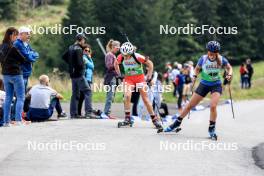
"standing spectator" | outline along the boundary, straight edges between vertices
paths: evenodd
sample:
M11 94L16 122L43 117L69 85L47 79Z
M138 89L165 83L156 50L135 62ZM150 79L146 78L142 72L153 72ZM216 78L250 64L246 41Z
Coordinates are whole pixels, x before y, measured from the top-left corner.
M116 55L115 54L119 51L120 47L120 42L115 40L111 39L108 43L106 47L107 53L105 57L105 61L106 71L104 78L104 84L109 86L110 88L111 89L107 92L105 105L104 110L104 114L110 118L115 118L110 115L111 113L111 109L112 101L116 85L117 85L117 78L116 80L117 74L114 67L114 63L116 59Z
M171 82L170 81L169 76L172 70L171 62L167 62L165 68L165 72L163 73L163 77L167 85Z
M5 100L6 94L4 90L3 80L1 78L0 81L0 127L3 126L3 107Z
M48 76L46 75L41 75L39 78L39 84L32 87L30 91L28 92L27 97L30 97L30 106L27 118L32 121L43 121L48 119L53 115L53 111L55 107L58 113L58 117L67 117L67 114L63 111L60 103L60 99L63 99L63 96L58 93L53 89L50 86L50 81Z
M183 91L184 87L185 77L183 73L183 69L181 69L179 74L176 76L175 83L177 86L177 90L178 96L177 105L179 113L183 112L182 111L182 107Z
M254 71L251 61L251 59L247 59L246 62L246 67L248 71L248 87L250 90L251 86L251 80L254 73Z
M86 38L87 39L85 35L81 33L80 33L76 35L76 42L72 45L69 48L63 55L62 57L64 61L68 64L69 73L71 78L72 84L72 93L70 105L70 114L71 118L95 118L92 114L92 108L91 104L87 104L85 111L87 113L85 117L81 116L78 115L78 104L80 96L80 91L82 91L85 97L85 101L88 102L91 97L91 88L88 83L85 77L85 66L83 58L83 47L85 43Z
M191 86L192 80L190 74L190 69L188 64L184 64L183 70L184 80L183 95L183 101L185 105L187 102L188 96L190 95L191 91Z
M3 111L4 109L4 116L3 121L1 125L8 126L10 126L10 118L11 104L13 99L14 93L15 93L17 97L17 101L15 111L15 120L14 124L19 126L22 122L22 115L23 107L25 96L25 89L23 79L21 66L25 61L25 56L24 58L17 49L13 46L13 42L17 39L18 34L18 30L12 27L11 27L9 28L8 28L4 36L4 38L1 47L1 53L3 53L3 57L1 57L2 74L3 74L4 87L6 92L5 101Z
M177 93L177 87L175 83L175 80L177 76L180 72L178 68L178 62L174 62L172 72L171 70L170 76L170 80L172 80L174 88L173 92L173 96L176 97Z
M85 76L90 88L92 85L93 77L94 65L92 57L92 52L91 47L87 44L86 43L83 47L83 59L85 67ZM85 96L83 92L81 90L80 95L80 96L78 104L78 115L82 116L81 115L83 101L85 100ZM89 107L92 107L92 90L90 89L86 91L90 92L89 93L89 97L86 100L88 101L85 101L85 110L89 109ZM86 115L90 113L89 112L85 112Z
M194 70L194 65L193 61L188 61L187 63L189 67L190 72L190 76L193 80Z
M248 76L248 71L246 66L245 63L242 63L240 67L240 71L241 81L241 87L242 89L246 88L246 87L248 83L247 84Z
M25 93L28 85L28 80L32 73L32 67L34 62L39 58L39 54L35 51L33 50L29 44L30 39L31 35L31 29L23 26L19 28L19 37L14 43L14 45L25 58L26 59L23 64L22 66L25 91Z

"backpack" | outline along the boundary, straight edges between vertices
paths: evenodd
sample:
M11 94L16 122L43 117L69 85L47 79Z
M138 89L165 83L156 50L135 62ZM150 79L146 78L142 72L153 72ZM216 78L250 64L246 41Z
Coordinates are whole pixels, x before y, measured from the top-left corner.
M137 64L141 65L142 63L138 61L137 56L136 58L135 53L133 53L132 56L137 63ZM122 64L124 60L124 57L122 55L121 64Z
M119 65L120 65L120 71L122 74L122 76L125 72L125 70L123 64L124 58L123 55L121 61ZM137 64L141 65L143 63L139 62L134 53L133 54L132 56L137 63Z

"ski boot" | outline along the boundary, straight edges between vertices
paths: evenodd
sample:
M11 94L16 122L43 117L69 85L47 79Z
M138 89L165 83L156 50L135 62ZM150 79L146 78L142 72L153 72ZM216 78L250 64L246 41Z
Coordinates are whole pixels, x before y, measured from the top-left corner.
M172 124L165 129L164 128L164 132L171 132L175 131L177 133L182 130L181 129L179 126L181 125L182 119L182 118L177 117L173 124Z
M118 122L118 128L127 126L132 127L133 127L133 123L135 122L131 121L130 117L128 120L128 118L123 121L121 122Z
M209 134L209 138L213 140L217 140L218 137L215 132L215 123L211 123L210 121L209 129L208 130Z

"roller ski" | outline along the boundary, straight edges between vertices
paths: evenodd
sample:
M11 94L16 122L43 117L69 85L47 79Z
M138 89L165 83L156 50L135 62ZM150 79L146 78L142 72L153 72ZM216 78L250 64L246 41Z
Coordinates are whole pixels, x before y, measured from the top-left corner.
M215 132L215 122L211 122L210 120L209 130L208 128L209 136L209 137L211 140L215 140L216 141L218 137Z
M133 127L133 121L130 120L132 119L125 119L124 121L120 122L118 122L118 128L125 127Z

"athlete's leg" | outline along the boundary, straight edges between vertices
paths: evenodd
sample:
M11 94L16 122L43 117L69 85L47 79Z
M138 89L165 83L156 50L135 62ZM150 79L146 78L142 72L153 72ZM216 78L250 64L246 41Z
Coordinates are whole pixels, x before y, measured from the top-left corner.
M124 86L124 106L126 118L130 118L130 109L131 101L132 91L133 91L135 86L126 82Z
M220 92L212 92L211 96L210 111L210 116L209 127L208 129L209 135L212 139L217 140L217 136L215 132L216 121L217 115L217 105L219 101L221 94Z
M146 83L142 83L142 84L140 83L139 91L141 95L142 99L144 103L147 108L147 110L151 117L153 123L158 130L158 132L159 132L163 131L163 127L161 125L159 121L158 116L156 116L153 109L152 104L149 99L148 96L148 87Z
M182 121L190 111L190 110L198 104L207 94L209 90L205 85L200 84L193 95L192 96L190 101L184 108L182 112L172 124L163 131L167 132L170 132L179 127L180 126Z
M210 121L211 121L215 122L217 117L217 106L220 99L221 94L219 92L215 92L211 94L211 98L210 109Z
M151 115L155 115L151 102L149 101L148 94L147 92L149 88L148 88L147 84L142 83L144 84L141 86L140 85L139 91L143 101L146 107L149 114Z

